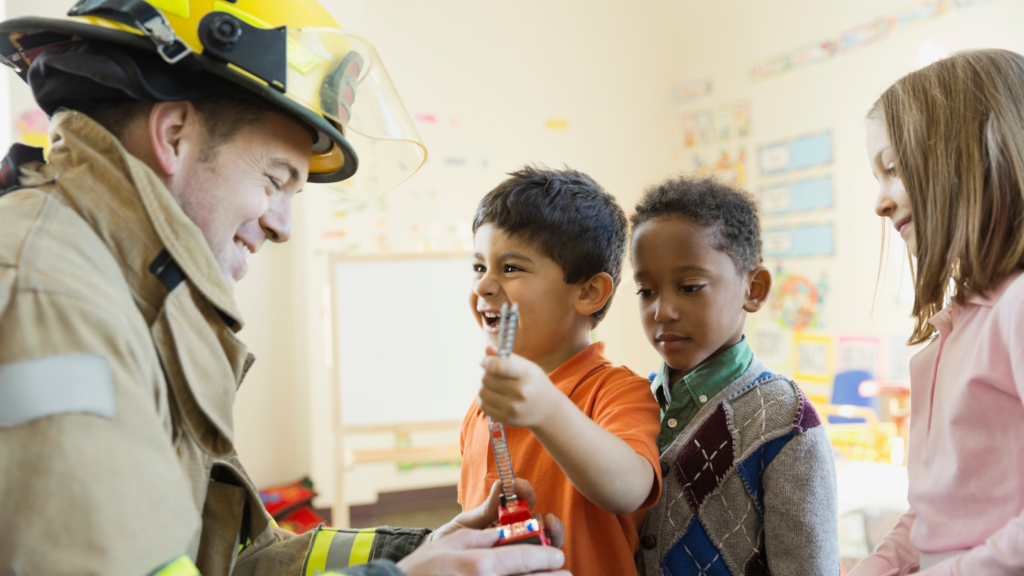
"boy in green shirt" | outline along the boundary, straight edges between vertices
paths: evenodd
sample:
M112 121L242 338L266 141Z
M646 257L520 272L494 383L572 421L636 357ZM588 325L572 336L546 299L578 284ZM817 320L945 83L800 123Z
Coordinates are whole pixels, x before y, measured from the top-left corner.
M816 576L839 573L838 520L834 464L831 445L814 408L793 381L769 371L752 353L743 335L746 314L758 311L768 299L773 278L762 264L760 226L756 204L748 193L712 179L681 178L665 181L645 194L632 217L632 259L642 322L646 336L665 361L651 383L662 410L662 428L658 439L663 477L661 498L645 519L637 558L639 573L649 576L691 574L726 575L775 574Z

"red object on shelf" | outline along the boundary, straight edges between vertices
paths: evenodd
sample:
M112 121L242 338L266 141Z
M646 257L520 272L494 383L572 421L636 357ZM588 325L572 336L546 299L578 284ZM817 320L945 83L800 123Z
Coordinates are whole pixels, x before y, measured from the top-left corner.
M326 524L325 519L321 516L309 505L303 505L284 515L280 518L275 518L279 526L294 533L299 534L315 528L321 524Z
M858 392L861 396L866 398L884 395L899 397L909 396L910 392L910 384L908 381L896 380L865 380L859 385Z
M327 524L324 518L318 514L312 506L312 500L317 494L313 489L311 481L306 477L294 483L267 488L260 491L261 499L267 511L281 527L296 533L302 533L323 523Z

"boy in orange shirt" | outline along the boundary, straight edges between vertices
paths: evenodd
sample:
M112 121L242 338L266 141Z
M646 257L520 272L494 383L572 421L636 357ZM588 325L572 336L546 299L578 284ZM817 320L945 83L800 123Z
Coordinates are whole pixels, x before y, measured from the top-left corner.
M519 324L512 357L498 359L490 346L483 361L485 374L479 396L464 418L460 441L463 459L458 499L465 511L484 503L499 477L491 451L486 415L505 424L511 459L517 476L530 481L538 496L533 513L553 514L565 523L565 570L584 576L636 574L637 529L629 515L654 504L660 492L661 473L656 439L660 429L660 413L646 380L624 367L615 367L603 356L604 342L591 343L591 331L605 315L620 277L627 236L626 217L614 199L584 174L569 169L558 171L527 167L513 174L481 200L474 219L473 279L469 302L480 326L496 345L500 306L519 303Z

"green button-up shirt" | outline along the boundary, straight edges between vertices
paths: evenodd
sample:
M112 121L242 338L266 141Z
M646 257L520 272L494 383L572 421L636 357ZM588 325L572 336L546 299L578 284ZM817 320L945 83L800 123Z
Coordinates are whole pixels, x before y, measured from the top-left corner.
M652 384L652 388L661 408L662 427L658 439L659 451L664 452L703 406L743 374L751 363L753 356L744 336L740 342L727 349L720 354L683 377L670 386L668 384L670 367L664 361Z

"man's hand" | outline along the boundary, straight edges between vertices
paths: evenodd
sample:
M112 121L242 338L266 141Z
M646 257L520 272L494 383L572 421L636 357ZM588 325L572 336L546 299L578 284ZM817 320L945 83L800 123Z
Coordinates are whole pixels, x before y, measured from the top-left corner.
M430 536L430 541L438 540L463 529L472 529L479 530L487 527L498 521L498 510L500 503L501 483L498 481L493 484L488 497L483 504L471 510L465 511L456 516L453 520L434 531ZM554 515L549 514L543 519L553 545L560 548L564 542L564 525ZM514 486L515 494L521 499L525 500L532 509L536 503L537 497L530 483L526 479L516 478Z
M483 531L464 529L442 539L425 544L397 564L407 576L506 576L539 572L561 576L572 576L568 571L548 572L559 569L564 563L564 553L557 548L532 545L514 545L496 548L492 548L499 536L497 530L491 529Z
M494 347L488 347L481 364L485 371L478 397L478 405L486 415L506 425L533 428L549 420L568 399L557 389L538 365L524 358L514 354L505 358L497 357Z

